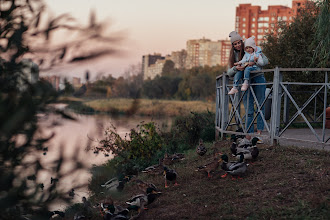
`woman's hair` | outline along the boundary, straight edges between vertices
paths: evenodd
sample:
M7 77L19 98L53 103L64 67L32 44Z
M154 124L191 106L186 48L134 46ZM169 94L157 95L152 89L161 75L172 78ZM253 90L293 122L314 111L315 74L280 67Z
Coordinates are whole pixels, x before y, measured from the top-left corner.
M231 68L233 67L235 62L238 62L236 61L235 60L235 55L234 51L235 49L233 45L232 46L232 47L230 51L229 57L229 61L228 61L230 69ZM242 48L241 46L242 49L239 52L239 58L238 56L239 60L238 61L242 59L244 55L244 43L241 39Z

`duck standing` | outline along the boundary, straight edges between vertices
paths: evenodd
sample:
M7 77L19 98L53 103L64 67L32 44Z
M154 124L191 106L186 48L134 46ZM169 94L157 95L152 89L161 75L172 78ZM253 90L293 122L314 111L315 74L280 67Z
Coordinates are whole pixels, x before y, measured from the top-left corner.
M165 184L165 188L166 188L170 187L167 185L167 181L173 182L173 181L175 182L174 186L180 185L177 182L177 176L178 176L175 170L173 169L169 169L168 167L164 166L164 172Z
M201 156L205 155L207 151L206 147L204 146L203 141L201 138L199 141L199 144L196 149L196 153Z
M202 166L197 167L197 170L195 171L202 171L202 170L207 172L208 176L208 178L211 178L211 174L210 173L216 170L219 166L219 164L222 160L218 158L218 155L220 154L215 154L214 157L213 161Z

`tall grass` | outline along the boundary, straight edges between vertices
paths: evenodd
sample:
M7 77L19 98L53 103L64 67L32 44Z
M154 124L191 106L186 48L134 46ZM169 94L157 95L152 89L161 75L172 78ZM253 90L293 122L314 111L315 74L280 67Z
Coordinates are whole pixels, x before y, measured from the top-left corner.
M90 107L99 112L103 112L112 113L110 112L126 113L133 110L135 114L141 115L156 116L173 116L188 115L192 112L200 113L206 111L215 112L215 102L193 101L164 100L137 99L134 104L134 99L119 99L104 99L89 101L85 101L84 104Z

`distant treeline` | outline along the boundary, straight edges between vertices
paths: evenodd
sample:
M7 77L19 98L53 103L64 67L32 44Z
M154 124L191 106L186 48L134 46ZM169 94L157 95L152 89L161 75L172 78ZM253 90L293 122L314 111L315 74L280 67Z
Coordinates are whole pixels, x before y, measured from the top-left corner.
M77 96L83 96L99 98L138 98L161 99L195 100L215 100L215 82L216 76L223 73L226 69L226 67L220 66L208 67L210 66L201 67L197 67L190 69L175 69L173 61L167 61L164 66L161 76L157 76L151 80L144 80L141 71L137 74L127 74L118 78L115 78L111 75L105 76L93 82L89 82L86 89L86 85L76 91L70 89L66 89L67 93L72 93ZM66 82L66 88L71 88L68 82Z

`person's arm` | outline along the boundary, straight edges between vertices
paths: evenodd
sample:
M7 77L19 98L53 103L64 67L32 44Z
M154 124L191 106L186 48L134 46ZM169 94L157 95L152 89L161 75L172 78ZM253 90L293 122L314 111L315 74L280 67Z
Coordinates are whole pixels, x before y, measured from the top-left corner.
M258 60L256 64L257 65L261 67L266 66L269 62L268 58L262 53L260 54L262 55L260 55Z
M227 73L228 76L233 77L236 73L237 72L239 71L237 70L236 66L231 67L233 68L228 68Z

